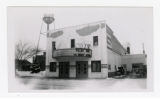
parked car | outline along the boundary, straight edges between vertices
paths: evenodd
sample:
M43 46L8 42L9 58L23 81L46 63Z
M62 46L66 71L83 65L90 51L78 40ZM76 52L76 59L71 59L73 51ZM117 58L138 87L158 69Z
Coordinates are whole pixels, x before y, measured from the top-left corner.
M31 73L39 73L41 70L39 64L32 64L31 69Z

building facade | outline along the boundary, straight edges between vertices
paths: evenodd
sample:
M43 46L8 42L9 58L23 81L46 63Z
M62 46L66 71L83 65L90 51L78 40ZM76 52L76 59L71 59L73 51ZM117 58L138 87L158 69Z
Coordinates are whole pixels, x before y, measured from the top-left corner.
M68 27L51 31L47 34L47 39L46 60L46 76L50 77L67 78L107 78L109 74L110 73L115 72L118 67L123 65L122 64L122 63L126 63L125 60L126 55L128 54L126 50L120 43L113 34L112 30L108 27L105 21L101 21L97 22L86 24L76 26Z

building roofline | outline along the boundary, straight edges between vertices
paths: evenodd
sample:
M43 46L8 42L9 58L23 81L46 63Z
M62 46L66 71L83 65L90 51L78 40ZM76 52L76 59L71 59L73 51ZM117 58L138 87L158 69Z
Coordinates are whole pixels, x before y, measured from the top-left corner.
M127 54L122 56L131 56L142 55L148 55L146 54L142 54L144 53L140 54Z
M121 47L126 51L127 51L124 47L120 42L117 37L113 34L113 36Z
M107 46L107 50L108 49L115 53L120 55L121 56L123 55L119 52Z
M89 25L101 22L105 22L106 24L106 20L98 20L100 21L91 22L82 24L70 26L62 27L63 28L52 29L48 31L56 31L61 30L67 28L71 28L81 26L85 25Z
M121 47L126 51L126 50L122 44L120 42L116 36L115 36L113 31L107 23L106 26L106 30L108 28L111 32L107 32L107 30L106 33L110 35L111 33L111 36L115 37L114 38Z

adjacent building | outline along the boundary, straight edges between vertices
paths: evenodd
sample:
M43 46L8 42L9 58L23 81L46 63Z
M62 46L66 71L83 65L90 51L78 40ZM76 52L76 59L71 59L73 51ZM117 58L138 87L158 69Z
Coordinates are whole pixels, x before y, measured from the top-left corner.
M43 52L43 54L37 54L37 55L33 57L33 61L32 62L39 65L41 71L45 71L46 65L45 67L46 63L45 65L46 59L46 52Z

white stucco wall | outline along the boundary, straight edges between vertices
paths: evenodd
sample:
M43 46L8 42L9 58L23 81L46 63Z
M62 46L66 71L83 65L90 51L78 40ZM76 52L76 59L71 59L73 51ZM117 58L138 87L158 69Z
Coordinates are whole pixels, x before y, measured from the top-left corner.
M47 39L46 57L46 65L49 65L50 62L58 62L58 60L54 58L52 58L52 41L55 41L56 43L56 49L72 48L71 47L71 39L75 39L75 41L76 47L78 43L82 43L89 44L91 45L90 49L92 50L92 57L85 60L88 61L89 65L91 65L91 61L94 60L101 60L101 64L107 64L107 45L106 28L105 21L98 21L100 22L96 22L88 24L87 24L76 26L64 28L53 31L51 32L63 31L63 34L60 36L55 38L49 37ZM82 36L77 33L77 30L90 26L94 26L98 25L100 27L92 33L86 36ZM107 68L105 68L105 72L103 68L102 72L91 72L89 68L89 77L100 77L98 76L104 77L104 72L107 76ZM98 36L98 46L93 46L93 36ZM73 59L70 60L68 61L73 62ZM81 61L81 59L78 59L78 61ZM102 25L102 24L104 24L103 28ZM71 71L75 71L74 69ZM73 77L75 76L70 76ZM57 75L57 72L56 73ZM92 75L93 74L95 75Z
M108 53L108 57L107 55L108 61L108 65L111 65L111 70L108 70L108 72L115 72L115 64L117 66L117 70L120 65L121 67L121 56L118 54L109 49L107 51Z

